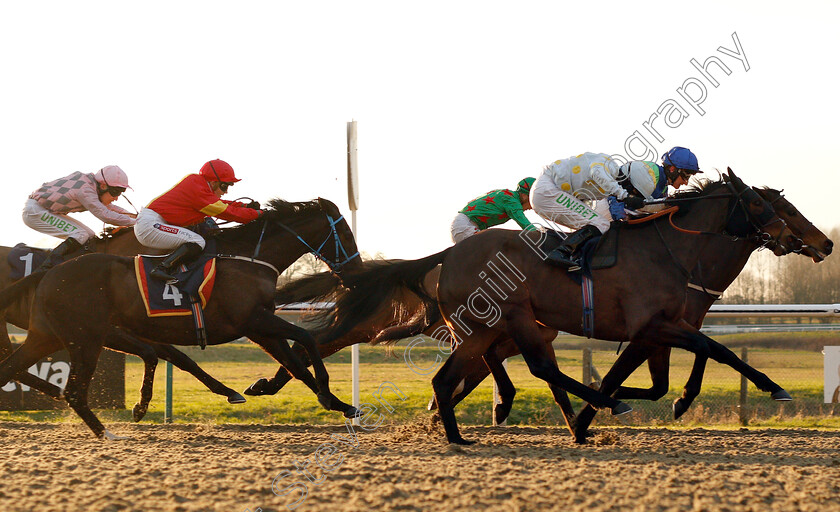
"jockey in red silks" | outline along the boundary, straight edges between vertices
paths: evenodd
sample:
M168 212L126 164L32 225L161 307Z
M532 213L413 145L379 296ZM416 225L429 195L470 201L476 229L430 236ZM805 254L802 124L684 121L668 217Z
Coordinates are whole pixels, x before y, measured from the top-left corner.
M68 216L68 213L88 211L96 217L109 224L120 226L130 226L135 224L136 215L129 212L112 203L129 187L126 173L119 166L109 165L94 173L76 172L64 177L44 184L30 195L24 207L22 216L24 224L42 233L64 239L50 254L38 270L46 270L61 262L65 256L79 250L90 238L95 236L94 231L82 223Z
M188 175L172 188L149 203L139 214L134 228L138 241L146 246L159 249L175 249L164 260L153 269L150 275L154 278L173 283L178 282L171 274L174 267L192 261L202 253L206 242L201 235L184 227L198 224L211 217L243 223L255 220L262 214L259 203L254 201L248 204L221 199L231 185L239 181L235 176L233 168L227 163L219 159L206 162L197 174Z

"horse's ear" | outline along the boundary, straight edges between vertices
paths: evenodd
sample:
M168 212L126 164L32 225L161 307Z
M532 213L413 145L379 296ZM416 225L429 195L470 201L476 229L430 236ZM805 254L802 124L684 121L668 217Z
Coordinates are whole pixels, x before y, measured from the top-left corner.
M727 168L729 176L731 182L737 186L741 187L745 186L742 180L737 176L735 174L731 169L732 168Z

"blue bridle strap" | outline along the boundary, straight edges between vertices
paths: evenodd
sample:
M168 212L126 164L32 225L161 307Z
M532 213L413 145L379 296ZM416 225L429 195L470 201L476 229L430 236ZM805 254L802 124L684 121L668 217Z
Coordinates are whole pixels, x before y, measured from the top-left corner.
M279 225L292 234L305 246L306 246L315 257L327 264L330 269L335 272L340 272L343 267L354 258L360 255L358 251L351 255L349 255L341 242L335 226L343 219L343 215L338 217L337 219L333 219L330 215L326 214L328 220L330 225L331 234L328 234L324 241L319 245L317 249L312 247L311 245L292 229L284 224L278 222ZM330 239L331 235L335 242L335 247L336 261L332 262L325 258L321 253L322 249ZM344 261L339 261L342 256Z

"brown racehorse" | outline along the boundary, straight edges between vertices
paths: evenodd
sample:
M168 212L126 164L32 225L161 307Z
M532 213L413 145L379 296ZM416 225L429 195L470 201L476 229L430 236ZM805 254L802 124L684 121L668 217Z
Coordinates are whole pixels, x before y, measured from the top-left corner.
M111 338L105 344L106 348L140 357L144 362L144 374L139 402L133 406L133 420L140 421L146 413L152 397L155 370L159 358L170 362L180 369L189 373L215 393L227 397L229 403L235 404L245 402L244 397L208 374L184 353L169 345L150 344L127 338ZM167 252L145 247L138 242L132 228L118 228L100 238L91 239L84 250L68 256L67 260L91 251L126 256L132 256L138 254L161 254ZM29 324L29 315L33 290L4 311L5 320L0 323L0 357L8 356L13 349L7 330L6 321L22 329L27 329ZM58 400L61 396L61 389L27 372L22 372L15 376L17 380ZM8 257L12 248L0 246L0 290L12 284L11 273Z
M692 274L692 281L688 290L684 319L699 329L708 310L722 291L726 289L742 270L753 251L764 243L760 240L717 238L709 242ZM629 344L603 379L600 391L620 399L640 399L657 400L667 393L669 386L668 374L670 347L659 347L651 344L634 342ZM507 340L495 344L484 358L487 365L475 365L466 377L464 390L453 399L457 403L471 391L488 375L490 367L499 385L501 403L496 406L494 413L497 422L503 422L510 410L515 391L503 369L501 361L518 353L516 346ZM832 251L833 242L807 220L777 191L769 189L756 190L770 202L795 235L803 239L806 245L799 251L819 262ZM565 418L577 441L582 442L596 410L587 404L576 418L563 390L552 389L556 400L563 410ZM653 386L646 389L618 387L644 360L648 360ZM674 401L674 414L677 419L685 412L700 389L687 384L682 397Z
M258 221L225 230L214 236L219 254L213 294L205 309L209 345L221 344L246 336L259 345L317 393L319 402L327 409L342 411L348 417L355 415L355 409L337 399L329 390L329 377L312 338L307 331L286 322L274 315L274 290L279 273L306 252L314 251L336 270L358 267L358 255L352 233L333 203L320 200L296 204L274 199ZM134 259L102 254L89 254L67 262L48 271L25 278L0 293L0 309L18 298L21 292L37 285L31 308L29 332L24 344L0 364L0 380L4 383L42 357L63 347L70 353L71 369L64 395L69 404L97 436L112 438L87 404L87 389L104 341L114 337L177 345L196 345L191 319L183 317L148 317L136 284ZM288 346L287 338L304 346L314 363L315 379Z
M464 370L485 354L494 341L512 336L534 375L573 393L597 407L610 407L615 414L623 404L612 398L596 392L560 373L547 341L557 329L582 335L580 320L582 305L579 287L564 270L547 266L533 249L536 233L528 233L529 243L508 230L491 230L470 238L439 254L345 277L350 290L339 298L334 311L336 322L331 335L340 335L367 318L367 312L373 311L396 290L410 289L422 296L419 286L428 270L442 263L438 292L440 310L459 345L433 379L435 398L450 442L465 443L458 431L452 403L452 396L461 391ZM778 252L790 251L794 236L766 203L729 171L730 183L713 182L703 189L684 193L669 201L680 202L680 211L671 218L681 229L672 229L665 217L631 229L620 238L617 265L594 273L599 286L595 299L595 338L618 341L648 341L664 346L675 346L694 352L701 368L709 356L742 372L760 388L780 400L790 396L769 378L741 362L736 356L682 319L689 273L709 239L724 232L746 236L761 229L780 242ZM741 228L734 221L736 209L744 207L752 224Z
M754 236L746 239L715 237L704 251L693 273L693 279L688 290L685 319L697 328L716 297L706 293L710 290L724 290L741 270L754 249L767 244ZM443 322L437 317L428 320L418 313L424 305L413 293L392 301L401 308L383 307L376 317L337 339L329 339L316 335L322 357L326 357L345 347L358 343L393 343L401 339L422 334L429 336L440 335ZM647 359L653 383L651 389L620 388L615 398L658 400L669 389L668 374L670 347L658 347L646 344L630 343L605 378L606 383L626 371L631 372ZM456 405L493 371L499 389L500 403L494 408L494 418L497 423L503 422L511 410L515 389L503 369L501 361L520 353L511 338L494 344L482 360L475 360L471 368L464 368L464 389L452 399ZM754 189L771 204L778 216L786 222L796 236L806 242L801 252L819 262L832 251L833 243L775 189ZM324 273L291 282L278 291L277 303L301 302L310 300L327 301L336 298L329 293L340 294L338 279L330 274ZM280 368L276 376L270 379L260 379L247 390L246 394L274 394L292 378L285 369ZM556 387L552 389L573 434L578 421L565 393ZM427 274L422 289L429 295L435 294L440 269L436 267ZM692 400L687 389L682 398L675 401L674 412L677 419L687 408ZM549 343L554 339L556 332L546 336ZM366 262L366 266L375 266L383 263ZM406 324L404 319L413 315L414 319ZM702 292L702 286L693 281L702 282L707 292ZM722 257L728 251L732 257ZM434 399L428 407L434 408Z

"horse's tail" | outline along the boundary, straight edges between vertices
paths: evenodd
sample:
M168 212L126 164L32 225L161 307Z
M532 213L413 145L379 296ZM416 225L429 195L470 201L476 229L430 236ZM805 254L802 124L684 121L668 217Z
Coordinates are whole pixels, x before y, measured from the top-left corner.
M304 302L311 302L327 297L335 291L341 284L340 280L336 275L329 271L325 271L293 280L277 288L275 292L275 304L288 304Z
M388 346L396 344L399 340L416 336L426 331L429 327L442 319L441 311L437 306L437 301L433 301L434 308L430 302L426 301L425 308L410 318L407 324L396 325L388 327L379 332L370 342L372 345L381 344Z
M10 306L20 300L25 294L35 290L40 281L46 276L47 272L42 271L40 272L35 272L17 281L4 289L0 290L0 311L4 311Z
M361 323L370 320L383 306L393 302L399 302L398 296L401 292L408 291L419 297L423 304L423 314L418 313L413 318L425 317L417 321L426 324L432 311L436 311L437 301L427 293L422 285L427 273L442 262L452 247L443 251L417 260L399 261L386 261L371 263L367 269L342 277L347 290L336 297L334 307L330 310L331 323L321 339L321 343L326 343L339 338Z

